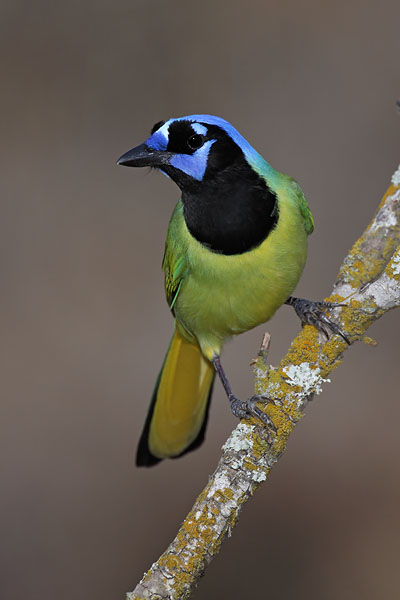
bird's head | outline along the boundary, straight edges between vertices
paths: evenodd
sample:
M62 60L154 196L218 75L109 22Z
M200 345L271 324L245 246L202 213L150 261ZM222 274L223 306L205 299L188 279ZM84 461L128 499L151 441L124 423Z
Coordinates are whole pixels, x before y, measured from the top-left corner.
M120 165L138 167L148 166L158 168L176 182L182 190L195 187L204 182L210 182L218 175L229 167L244 160L253 168L261 162L267 164L234 127L221 118L209 115L193 115L179 118L174 118L156 123L152 128L150 137L143 143L122 155L116 163Z
M193 115L158 122L153 127L149 138L143 143L124 154L117 162L121 165L138 167L147 166L159 169L173 180L182 190L183 215L189 231L194 238L212 251L229 255L245 252L259 245L277 223L278 213L275 179L278 174L228 122L218 117L207 115Z

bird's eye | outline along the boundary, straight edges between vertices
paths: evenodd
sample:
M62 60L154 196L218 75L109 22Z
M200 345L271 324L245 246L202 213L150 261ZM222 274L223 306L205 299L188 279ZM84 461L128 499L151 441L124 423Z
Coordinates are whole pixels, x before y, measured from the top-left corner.
M204 140L204 136L200 134L193 134L188 138L187 143L188 147L192 150L196 150L200 148L203 144Z

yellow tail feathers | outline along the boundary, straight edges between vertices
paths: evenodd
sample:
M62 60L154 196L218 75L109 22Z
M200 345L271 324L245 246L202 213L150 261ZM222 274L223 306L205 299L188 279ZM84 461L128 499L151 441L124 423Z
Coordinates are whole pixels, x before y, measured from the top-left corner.
M187 341L176 328L155 388L146 422L139 445L136 464L149 466L164 458L177 456L198 446L203 441L209 403L214 377L214 370L212 365L202 354L198 345Z

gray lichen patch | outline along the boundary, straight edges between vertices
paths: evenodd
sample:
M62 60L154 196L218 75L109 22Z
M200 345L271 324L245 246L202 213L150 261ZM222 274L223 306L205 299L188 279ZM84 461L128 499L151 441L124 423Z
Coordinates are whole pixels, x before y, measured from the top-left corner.
M329 379L323 378L319 367L311 367L309 363L305 362L298 365L291 365L283 368L283 370L287 375L289 385L298 387L300 390L291 392L296 399L299 407L303 400L307 398L310 394L314 393L318 396L322 391L322 384L332 381Z
M399 248L392 258L392 270L394 275L400 275L400 248Z
M393 185L396 186L400 186L400 164L399 166L395 172L392 176L391 180Z
M254 425L250 425L245 423L240 423L235 429L225 443L222 448L224 450L235 450L233 451L247 450L251 449L253 444L252 439L252 435L255 429Z

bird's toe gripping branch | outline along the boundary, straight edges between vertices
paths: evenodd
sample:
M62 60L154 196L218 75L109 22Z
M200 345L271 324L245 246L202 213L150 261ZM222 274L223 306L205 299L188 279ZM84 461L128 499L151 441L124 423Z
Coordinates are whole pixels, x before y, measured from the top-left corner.
M276 428L269 416L257 406L258 402L266 403L274 401L262 395L255 395L244 401L237 398L232 394L229 398L228 396L232 412L237 418L248 418L252 416L261 420L266 425L276 433Z
M236 397L232 391L229 381L221 364L219 356L214 356L212 361L215 369L219 376L229 401L233 415L240 419L244 418L248 418L252 416L261 420L266 425L276 432L276 429L270 417L256 405L259 401L265 404L274 401L264 396L255 395L246 400L241 400Z
M329 338L331 333L341 336L346 343L350 345L350 342L348 338L338 325L323 312L337 307L346 306L342 304L320 301L311 301L290 296L285 303L293 307L296 313L299 317L303 325L307 324L315 326L318 330L322 332Z

